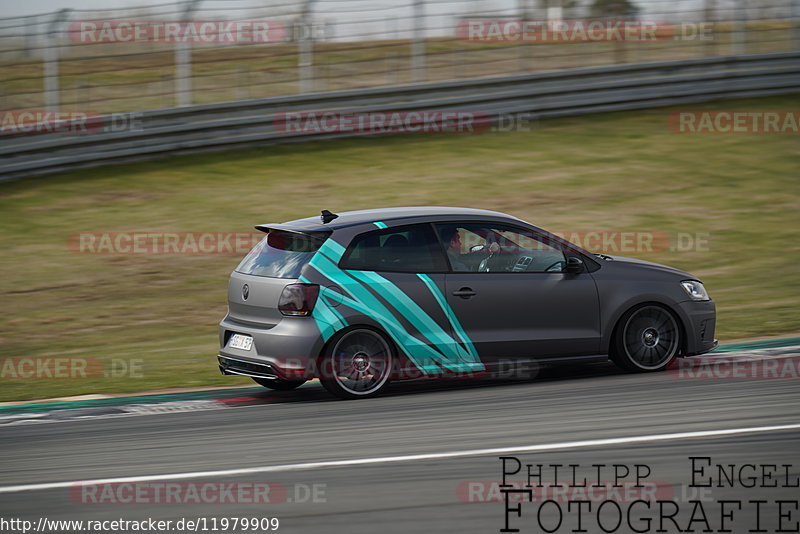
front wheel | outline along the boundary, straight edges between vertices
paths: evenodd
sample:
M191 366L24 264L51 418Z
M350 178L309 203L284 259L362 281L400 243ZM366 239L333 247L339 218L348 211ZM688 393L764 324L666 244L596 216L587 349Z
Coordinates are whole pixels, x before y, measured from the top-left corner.
M626 370L636 372L647 372L660 371L666 368L679 352L681 331L673 314L659 305L644 305L629 311L622 317L614 335L612 350L612 360L620 367Z
M393 363L392 349L386 339L376 331L365 328L358 328L340 333L329 345L323 357L320 381L325 389L337 396L345 399L364 398L376 396L388 385Z
M283 391L294 390L306 382L305 380L293 380L271 379L251 377L255 382L267 388L279 391Z

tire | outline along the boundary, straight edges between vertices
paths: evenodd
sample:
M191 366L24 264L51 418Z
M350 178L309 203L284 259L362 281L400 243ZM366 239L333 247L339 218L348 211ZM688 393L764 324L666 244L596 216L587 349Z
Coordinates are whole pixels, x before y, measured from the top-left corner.
M251 377L255 382L269 389L280 391L285 391L294 390L306 382L306 380L294 380L270 379L254 377Z
M664 370L678 354L681 344L681 329L678 321L672 313L664 307L656 304L646 304L632 309L625 313L618 323L612 341L611 359L616 365L630 372L654 372Z
M358 328L338 333L328 345L322 357L320 379L323 387L332 394L343 399L350 399L374 397L384 390L390 381L394 359L392 347L385 337L377 331L367 328Z

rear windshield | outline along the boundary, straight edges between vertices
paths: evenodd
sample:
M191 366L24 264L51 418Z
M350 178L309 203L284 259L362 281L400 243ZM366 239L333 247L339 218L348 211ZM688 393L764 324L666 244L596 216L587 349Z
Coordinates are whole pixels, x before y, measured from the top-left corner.
M273 230L268 233L248 254L237 267L236 271L245 274L268 277L295 279L299 277L302 269L309 261L324 241L325 237Z

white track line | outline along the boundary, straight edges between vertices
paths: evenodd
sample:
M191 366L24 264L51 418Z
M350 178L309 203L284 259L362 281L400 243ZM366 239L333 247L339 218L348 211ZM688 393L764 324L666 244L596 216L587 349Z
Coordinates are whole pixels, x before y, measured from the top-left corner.
M661 434L577 441L547 444L478 449L435 453L315 462L208 471L123 477L114 478L4 486L0 486L0 493L14 493L28 491L68 488L77 485L92 485L157 481L221 477L315 469L320 468L352 466L454 458L472 456L527 452L534 452L582 448L612 445L663 441L707 437L713 437L800 429L800 423L783 425Z

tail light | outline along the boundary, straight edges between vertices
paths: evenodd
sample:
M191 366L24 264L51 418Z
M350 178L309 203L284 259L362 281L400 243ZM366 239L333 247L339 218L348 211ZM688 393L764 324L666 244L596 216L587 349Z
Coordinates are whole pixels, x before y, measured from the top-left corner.
M279 300L278 309L283 315L292 316L310 316L313 310L319 293L319 285L313 284L291 284L286 286L283 290Z

